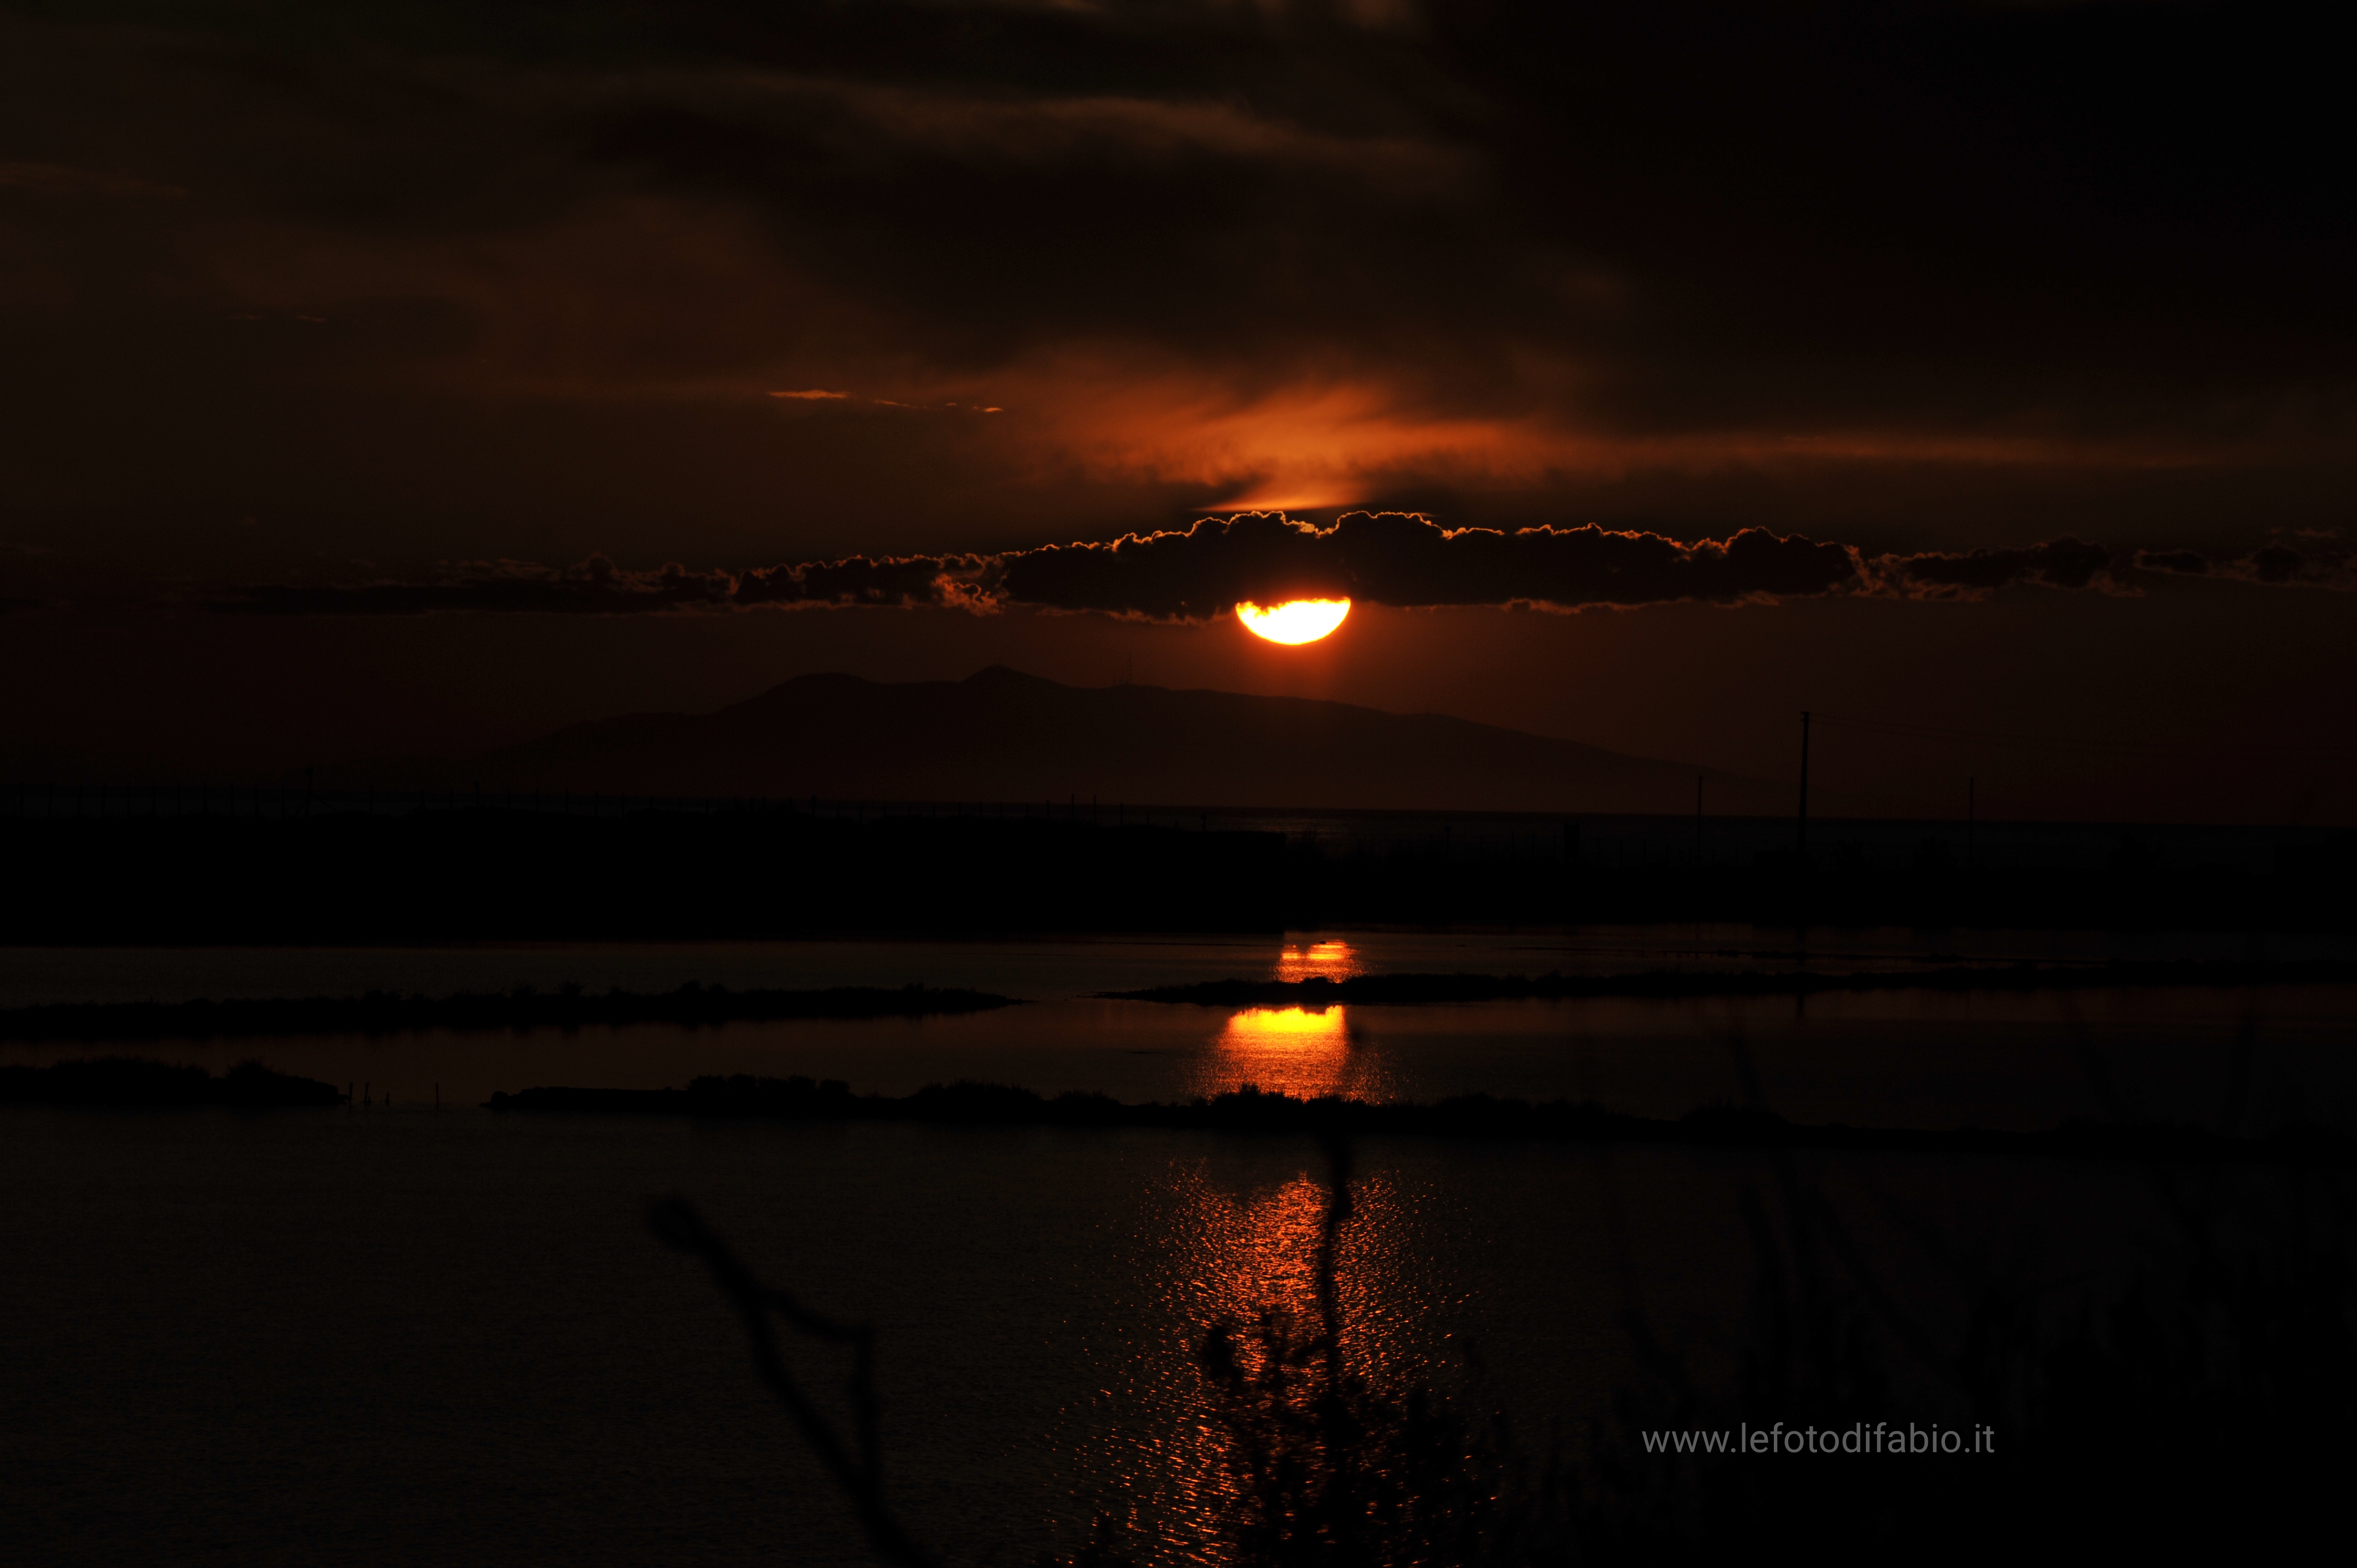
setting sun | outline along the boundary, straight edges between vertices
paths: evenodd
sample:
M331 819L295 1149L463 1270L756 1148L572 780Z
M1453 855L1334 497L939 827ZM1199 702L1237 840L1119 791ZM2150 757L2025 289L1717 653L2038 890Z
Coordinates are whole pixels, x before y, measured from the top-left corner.
M1339 627L1351 610L1351 599L1294 600L1268 607L1243 601L1236 606L1236 615L1246 628L1265 639L1288 645L1303 644L1322 639Z

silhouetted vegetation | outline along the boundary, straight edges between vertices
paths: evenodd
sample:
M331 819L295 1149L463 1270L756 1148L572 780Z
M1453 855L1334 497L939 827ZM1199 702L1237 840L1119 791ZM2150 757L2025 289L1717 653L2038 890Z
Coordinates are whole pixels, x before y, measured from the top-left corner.
M884 1496L879 1403L875 1386L875 1335L869 1325L840 1322L812 1310L783 1291L762 1285L684 1201L674 1198L658 1202L649 1213L651 1229L667 1246L700 1258L737 1311L753 1353L758 1375L791 1414L801 1434L849 1498L868 1542L885 1560L911 1568L927 1568L933 1559L909 1535ZM849 1432L840 1429L805 1391L778 1347L775 1324L780 1323L810 1338L851 1348L853 1366L847 1391L852 1409Z
M374 992L357 998L241 999L177 1003L72 1004L0 1009L0 1041L115 1041L361 1034L372 1036L419 1030L512 1030L660 1024L707 1026L739 1021L865 1018L973 1013L1017 1004L1009 998L964 989L846 987L806 991L735 990L690 983L662 993L632 993L615 989L597 995L572 985L550 993L525 986L504 993L465 993L436 998Z
M1599 865L1582 859L1571 832L1530 832L1493 853L1459 854L1441 827L1381 853L1345 852L1282 833L1125 824L1076 805L995 814L832 816L747 802L741 809L567 814L554 811L476 809L307 815L282 801L285 816L18 816L0 820L14 895L0 913L0 940L25 942L337 942L425 940L752 937L826 931L1266 930L1342 923L1707 920L1852 924L2097 926L2146 929L2347 929L2348 853L2332 847L2285 856L2271 871L2224 865L2165 866L2144 855L2097 865L1974 870L1939 854L1883 866L1836 849L1806 865L1789 854L1760 854L1736 865Z
M1332 1097L1304 1100L1250 1087L1183 1103L1125 1103L1099 1093L1068 1092L1051 1097L1010 1085L971 1082L929 1085L905 1097L853 1093L844 1080L736 1076L696 1078L687 1089L636 1090L552 1087L494 1093L487 1107L500 1112L576 1112L776 1118L821 1122L910 1122L966 1125L1041 1125L1082 1128L1141 1127L1348 1137L1382 1134L1723 1147L2010 1155L2080 1158L2339 1165L2357 1163L2357 1141L2326 1128L2294 1122L2263 1138L2234 1137L2194 1125L2072 1121L2051 1131L1925 1130L1794 1124L1762 1110L1706 1106L1677 1120L1645 1119L1566 1101L1540 1104L1479 1094L1428 1103L1365 1101Z
M1334 1168L1314 1269L1315 1320L1278 1312L1209 1323L1195 1346L1202 1426L1222 1435L1225 1471L1193 1553L1241 1568L1406 1568L1410 1565L1715 1563L1731 1560L1986 1562L1993 1555L2279 1557L2340 1530L2340 1485L2357 1453L2357 1335L2352 1322L2352 1208L2341 1182L2273 1172L2234 1192L2155 1172L2179 1233L2125 1290L1999 1283L1984 1289L1959 1340L1943 1344L1894 1307L1823 1195L1772 1155L1769 1182L1741 1189L1754 1245L1754 1309L1732 1387L1706 1390L1631 1316L1640 1373L1602 1412L1585 1464L1535 1455L1503 1417L1425 1374L1380 1387L1350 1351L1339 1308L1337 1236L1351 1216L1348 1143L1329 1139ZM765 1379L780 1386L759 1286L675 1202L657 1208L658 1230L690 1229L746 1319ZM1038 1558L1040 1568L1128 1568L1161 1555L1156 1537L1118 1509L1103 1511L1078 1552ZM830 1459L882 1557L929 1562L922 1549L868 1522L882 1508L873 1447L849 1474ZM1663 1435L1716 1432L1738 1440L1809 1432L1830 1441L1806 1450L1677 1451ZM1918 1432L1986 1434L1982 1451L1910 1445ZM860 1379L872 1375L873 1337L836 1326L861 1347Z
M112 1058L61 1061L48 1067L0 1066L0 1103L93 1106L222 1106L253 1108L333 1106L344 1102L344 1094L329 1084L276 1071L249 1060L217 1076L199 1066L175 1065L143 1059Z
M1224 1317L1211 1323L1196 1347L1204 1414L1223 1438L1225 1506L1211 1523L1221 1561L1257 1568L1502 1564L1561 1559L1575 1541L1570 1480L1559 1463L1535 1464L1521 1447L1502 1412L1478 1412L1470 1398L1426 1378L1387 1387L1351 1355L1345 1340L1339 1289L1339 1233L1352 1213L1351 1143L1329 1138L1329 1180L1313 1268L1314 1316L1269 1308L1249 1324ZM1100 1530L1079 1568L1117 1553L1117 1540Z
M1337 1238L1351 1211L1348 1144L1329 1143L1334 1169L1315 1262L1315 1324L1273 1311L1248 1325L1223 1319L1208 1326L1196 1348L1206 1419L1227 1437L1226 1505L1200 1546L1234 1565L1486 1564L1552 1560L1552 1548L1566 1541L1568 1491L1559 1466L1534 1472L1517 1448L1501 1417L1469 1420L1466 1401L1424 1385L1396 1391L1372 1384L1344 1350L1337 1283ZM938 1560L905 1529L884 1493L872 1327L825 1318L758 1280L682 1199L654 1204L650 1222L665 1244L702 1258L745 1327L757 1370L842 1490L877 1557L912 1568ZM777 1340L778 1321L813 1340L853 1347L849 1432L830 1422L803 1391ZM1109 1513L1097 1519L1091 1543L1073 1557L1040 1556L1039 1568L1135 1568L1123 1524Z
M2027 963L1944 967L1853 973L1666 971L1615 975L1370 974L1337 980L1317 975L1297 982L1225 980L1103 993L1107 998L1226 1007L1252 1006L1405 1005L1507 1000L1609 997L1677 998L1910 990L2007 992L2102 987L2240 987L2263 984L2342 983L2357 981L2357 961L2113 961L2067 965Z
M2146 1238L2147 1262L2124 1287L2077 1281L1984 1284L1957 1338L1943 1341L1893 1306L1822 1195L1781 1164L1767 1186L1742 1193L1756 1248L1755 1308L1733 1390L1707 1392L1632 1319L1645 1375L1622 1393L1594 1464L1582 1526L1593 1560L1717 1563L1738 1552L1848 1563L1906 1556L1972 1563L2029 1549L2042 1558L2272 1559L2341 1529L2338 1488L2357 1452L2357 1329L2352 1329L2352 1211L2342 1183L2302 1172L2254 1175L2233 1188L2183 1169L2155 1170L2177 1232ZM1803 1433L1851 1435L1852 1450L1748 1455L1647 1451L1643 1432ZM1960 1453L1874 1451L1892 1431L1957 1434ZM1966 1434L1984 1432L1991 1446L1975 1454Z

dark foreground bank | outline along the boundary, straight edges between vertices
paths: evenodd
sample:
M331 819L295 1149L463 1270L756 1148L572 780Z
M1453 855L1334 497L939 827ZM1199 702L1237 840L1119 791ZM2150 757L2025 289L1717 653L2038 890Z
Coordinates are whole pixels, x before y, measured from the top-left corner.
M1541 1104L1475 1094L1428 1104L1296 1098L1250 1088L1184 1103L1125 1103L1100 1094L1070 1092L1050 1098L1021 1087L977 1082L930 1085L908 1096L855 1095L844 1081L736 1076L697 1078L685 1090L544 1087L494 1094L487 1107L497 1112L581 1112L725 1118L766 1117L820 1122L911 1122L935 1124L1303 1133L1327 1137L1418 1134L1476 1139L1951 1154L1988 1154L2172 1162L2255 1163L2328 1166L2357 1165L2357 1140L2313 1124L2291 1124L2265 1138L2232 1138L2192 1125L2071 1122L2049 1132L1936 1131L1793 1124L1763 1110L1703 1107L1675 1121L1636 1117L1566 1101Z
M849 818L759 801L693 810L602 807L599 815L499 806L313 813L300 800L278 800L275 816L226 816L151 790L154 815L0 817L0 842L15 895L0 911L0 941L21 943L327 943L471 940L644 940L755 938L820 932L1267 931L1332 925L1680 921L2199 929L2347 929L2357 838L2286 840L2266 865L2168 860L2126 832L2099 861L2040 859L1993 867L1938 837L1880 860L1840 841L1837 823L1823 825L1831 848L1811 857L1762 850L1720 863L1616 857L1608 822L1520 819L1486 841L1460 843L1444 821L1390 838L1331 843L1314 833L1226 830L1209 813L1184 826L1139 824L1108 810L932 815L894 807Z

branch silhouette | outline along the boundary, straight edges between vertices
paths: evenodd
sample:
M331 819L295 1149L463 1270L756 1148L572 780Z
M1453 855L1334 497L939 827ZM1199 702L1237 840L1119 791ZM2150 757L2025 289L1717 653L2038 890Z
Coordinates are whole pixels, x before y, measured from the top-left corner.
M811 1311L782 1291L764 1286L683 1198L672 1197L656 1201L649 1214L651 1228L667 1246L700 1257L744 1324L758 1374L790 1412L802 1435L845 1493L871 1548L886 1561L910 1568L933 1568L939 1560L909 1536L884 1498L877 1399L874 1388L874 1330L871 1325L845 1323ZM853 1428L847 1435L820 1410L796 1380L780 1350L775 1326L780 1320L802 1336L852 1348L853 1369L849 1385Z

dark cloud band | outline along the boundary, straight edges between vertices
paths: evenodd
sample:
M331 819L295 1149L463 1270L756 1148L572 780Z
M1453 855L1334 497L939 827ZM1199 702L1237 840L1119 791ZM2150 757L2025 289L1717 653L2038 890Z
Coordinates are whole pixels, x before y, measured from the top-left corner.
M332 615L395 616L468 612L615 615L722 610L770 607L906 607L961 604L954 581L979 575L988 564L987 557L951 555L874 560L866 557L732 572L723 569L694 571L674 564L654 571L625 571L600 554L564 569L517 562L467 564L435 582L381 582L357 585L261 585L242 587L208 601L205 607L218 612L278 616Z
M1051 546L1005 557L1001 590L1012 602L1175 618L1206 618L1238 603L1331 596L1399 606L1531 603L1565 607L1813 596L1835 591L1859 575L1856 553L1846 546L1748 529L1726 540L1684 543L1656 533L1611 532L1598 528L1443 531L1420 516L1352 513L1322 531L1265 513L1204 521L1187 532L1129 537L1111 543Z
M2121 553L2068 537L2018 549L1867 555L1857 546L1756 529L1686 542L1655 532L1584 527L1447 531L1417 514L1355 512L1322 528L1266 512L1205 520L1188 529L1002 553L861 557L733 571L625 571L599 555L567 569L506 562L457 567L443 581L336 586L255 585L210 600L215 611L268 615L399 615L445 612L619 614L808 607L958 607L982 613L1014 606L1177 620L1209 620L1244 602L1339 596L1396 607L1525 605L1560 609L1687 602L1731 604L1833 596L1969 599L2022 585L2072 591L2133 592L2136 572L2213 575L2257 583L2357 588L2351 553L2272 545L2239 559L2214 561L2188 551Z

